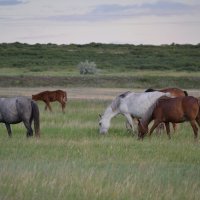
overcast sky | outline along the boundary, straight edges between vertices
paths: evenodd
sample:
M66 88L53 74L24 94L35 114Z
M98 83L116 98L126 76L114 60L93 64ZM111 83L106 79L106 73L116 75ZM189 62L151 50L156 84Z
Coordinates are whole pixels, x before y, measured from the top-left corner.
M33 44L34 43L46 43L69 44L71 43L82 44L93 42L108 43L116 43L120 44L124 43L137 44L156 44L154 45L176 43L183 44L187 43L194 44L200 43L200 0L109 0L22 0L0 0L0 42L20 42Z

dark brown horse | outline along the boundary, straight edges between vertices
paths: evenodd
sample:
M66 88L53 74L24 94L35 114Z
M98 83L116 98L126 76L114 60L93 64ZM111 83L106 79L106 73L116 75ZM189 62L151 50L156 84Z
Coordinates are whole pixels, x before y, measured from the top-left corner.
M200 100L194 97L190 96L185 96L187 97L181 97L171 98L167 97L163 98L162 97L155 103L154 108L147 113L147 117L140 120L139 121L138 128L139 134L139 138L143 138L148 132L148 126L151 121L154 120L154 123L150 130L149 135L151 135L154 130L160 123L164 122L167 130L167 133L170 139L170 135L169 122L176 123L181 123L187 121L189 121L193 129L195 139L197 138L198 134L198 128L195 123L195 120L198 124L200 128Z
M32 99L36 101L40 100L44 102L46 105L45 104L45 109L46 111L48 107L51 112L52 110L52 109L50 105L50 102L58 101L61 104L63 113L66 105L67 97L67 93L65 91L61 90L56 90L54 91L44 91L40 93L33 95L32 94Z
M159 90L155 90L155 89L150 88L145 91L146 92L150 92L157 91L164 92L164 93L168 92L174 97L181 97L188 96L188 95L187 91L181 90L183 89L175 88L164 88ZM162 133L160 132L164 129L164 125L162 124L161 124L157 127L157 133ZM176 123L172 123L172 124L174 131L177 129L177 125Z

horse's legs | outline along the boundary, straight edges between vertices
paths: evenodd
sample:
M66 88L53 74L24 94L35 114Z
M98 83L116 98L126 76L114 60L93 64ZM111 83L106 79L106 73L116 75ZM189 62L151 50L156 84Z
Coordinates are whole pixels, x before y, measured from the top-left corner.
M149 135L150 137L151 135L154 130L161 122L157 120L154 120L154 123L150 130Z
M127 119L125 125L128 132L131 128L132 130L131 123L130 125Z
M23 122L27 130L27 137L29 137L33 136L33 130L31 126L31 123L29 121L25 120Z
M44 101L46 105L45 108L45 110L47 110L47 106L52 113L52 109L50 105L49 101L44 100L46 101Z
M124 115L126 118L128 122L132 129L133 133L134 136L134 129L133 120L130 114L124 114Z
M9 137L13 136L12 135L12 133L10 125L11 124L5 123Z
M200 116L197 116L196 121L197 122L199 127L200 127Z
M62 108L62 112L65 113L64 108L65 110L66 103L63 101L60 102Z
M177 124L176 123L172 123L173 128L174 132L177 130Z
M198 134L198 129L196 125L194 120L192 121L190 121L190 123L193 129L194 135L194 139L197 140Z
M169 139L171 139L170 133L170 129L169 122L165 122L166 129L167 133Z
M159 136L164 128L164 124L162 123L161 123L157 126L156 131L156 132Z

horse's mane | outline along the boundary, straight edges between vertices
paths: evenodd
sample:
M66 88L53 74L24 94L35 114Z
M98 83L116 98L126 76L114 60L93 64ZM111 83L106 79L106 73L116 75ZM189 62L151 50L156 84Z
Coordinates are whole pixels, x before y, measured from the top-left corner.
M186 97L187 95L188 97L188 95L187 91L183 91Z
M148 89L144 91L147 92L152 92L157 91L151 88Z
M131 91L126 91L128 92L123 93L118 96L112 101L111 106L112 110L114 111L119 107L121 98L125 98L130 92Z

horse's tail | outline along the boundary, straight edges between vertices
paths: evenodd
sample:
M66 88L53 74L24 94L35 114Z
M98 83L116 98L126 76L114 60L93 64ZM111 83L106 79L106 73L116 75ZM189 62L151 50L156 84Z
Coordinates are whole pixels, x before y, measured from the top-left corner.
M198 103L200 107L200 97L197 97Z
M40 122L39 109L37 104L35 103L37 102L31 101L32 109L32 115L34 122L35 135L36 137L40 137Z
M187 95L188 97L188 92L187 91L183 91L186 97Z
M197 97L199 107L198 118L200 121L200 97Z

